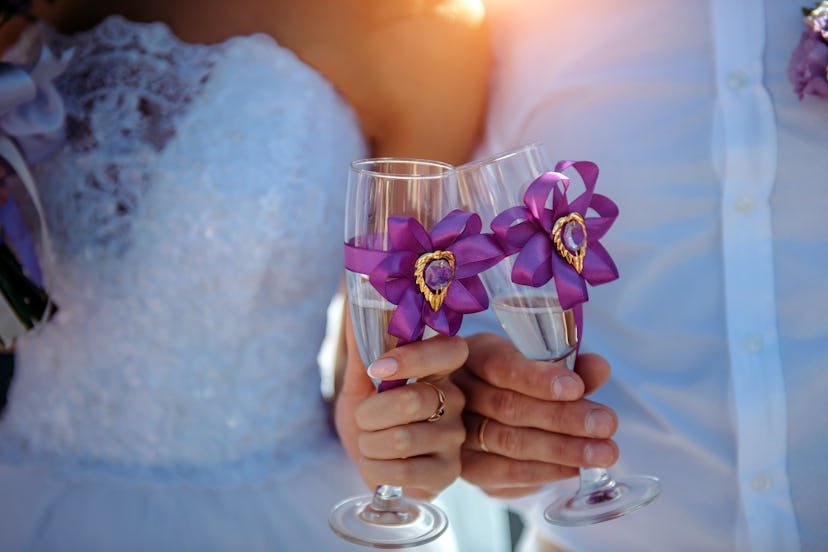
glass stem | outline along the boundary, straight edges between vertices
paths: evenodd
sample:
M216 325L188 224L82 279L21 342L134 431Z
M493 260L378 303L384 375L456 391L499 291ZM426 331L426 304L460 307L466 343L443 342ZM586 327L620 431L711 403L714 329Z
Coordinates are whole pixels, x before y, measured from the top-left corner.
M607 470L602 468L580 468L580 487L576 496L581 500L585 500L587 504L597 504L610 501L618 498L621 494L614 481Z
M412 523L417 520L420 514L419 509L405 500L402 488L397 486L381 485L376 488L371 503L364 506L358 515L361 520L368 523L386 526L398 526Z
M379 485L375 490L372 501L372 506L375 510L382 511L394 511L399 510L404 499L402 487L386 485Z

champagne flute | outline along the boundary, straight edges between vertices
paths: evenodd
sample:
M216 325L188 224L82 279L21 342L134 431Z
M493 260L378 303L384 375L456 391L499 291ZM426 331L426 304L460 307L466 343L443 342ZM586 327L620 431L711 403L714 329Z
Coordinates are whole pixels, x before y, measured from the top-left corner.
M393 249L388 229L388 219L393 216L412 217L427 229L456 206L456 173L451 165L434 161L390 158L358 160L351 164L348 181L345 232L346 245L366 251L382 252ZM338 504L331 513L329 523L334 532L351 542L379 548L394 549L415 546L429 542L440 536L449 525L445 513L430 502L405 497L401 486L379 485L372 496L353 497ZM354 331L361 358L366 367L383 353L399 344L403 341L388 332L396 306L383 297L372 284L368 274L346 269L347 291ZM377 383L380 391L407 383L403 381Z
M569 369L574 368L581 331L581 304L562 309L556 277L541 284L542 278L532 275L537 280L531 285L519 284L512 281L518 255L512 255L481 275L493 308L504 330L525 357L537 360L564 361ZM549 173L552 166L542 144L534 143L484 160L457 167L461 205L480 214L484 225L490 225L504 210L523 205L528 188L542 174ZM615 480L604 468L580 468L580 488L575 495L560 497L545 509L544 516L549 523L564 526L588 525L614 519L637 510L655 499L661 493L658 478L647 476L631 476ZM583 261L587 240L585 223L582 217L570 214L557 220L551 238L563 246L560 255L572 266ZM527 266L519 266L517 270L525 270Z

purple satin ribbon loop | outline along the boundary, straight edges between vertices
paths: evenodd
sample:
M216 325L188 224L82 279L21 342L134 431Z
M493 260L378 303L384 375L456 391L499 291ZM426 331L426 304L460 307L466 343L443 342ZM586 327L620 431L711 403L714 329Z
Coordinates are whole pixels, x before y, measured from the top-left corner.
M369 245L368 247L359 246L355 245L355 240L352 239L344 245L345 259L345 268L354 272L362 274L370 274L376 266L380 264L388 255L387 251L373 248ZM369 240L369 244L373 242L377 240Z
M414 219L406 217L391 216L387 220L389 240L393 250L403 250L421 252L427 251L431 246L431 238L422 226Z
M408 251L389 252L386 257L369 275L370 282L383 298L394 304L400 304L409 288L407 279L410 271L409 269L419 256Z
M492 234L475 234L462 239L462 250L458 251L454 245L445 248L454 253L457 260L455 272L455 282L473 277L498 263L504 256L502 247ZM449 295L452 289L449 288Z
M613 224L619 213L618 206L607 197L599 194L593 194L592 199L591 208L601 216L587 218L585 221L588 235L595 240L602 238Z
M457 279L449 289L446 296L445 303L451 312L462 314L469 314L486 310L488 306L486 290L479 278L471 278Z
M552 278L553 249L549 240L544 233L536 233L527 242L521 250L512 267L512 281L517 284L535 287L540 287Z
M480 234L482 227L482 222L479 216L475 213L458 210L454 210L436 224L430 233L431 239L431 246L435 249L450 249L451 244L469 237Z
M579 304L586 302L589 298L586 286L585 277L580 274L569 264L557 254L552 254L552 270L559 301L562 309L569 309Z
M518 206L507 209L496 216L491 223L491 227L497 240L499 245L507 256L518 252L537 231L538 227L527 208L522 206Z
M553 205L558 205L564 200L565 194L565 190L569 184L569 179L567 176L557 172L548 172L538 177L530 186L524 196L524 203L528 207L530 215L547 231L551 231L554 220L552 217L554 213L545 207L549 194L552 193L553 197Z
M590 244L586 252L584 260L584 268L582 272L583 277L590 285L594 286L610 282L618 278L619 272L614 262L602 244L597 241Z
M427 232L416 219L405 217L389 217L387 222L389 250L380 250L373 247L381 243L379 237L354 239L345 244L345 269L368 275L370 282L380 295L397 307L389 323L388 333L398 338L398 346L420 340L427 326L444 335L455 335L460 329L463 315L488 309L488 298L478 274L503 259L504 253L497 240L491 234L480 234L482 223L478 214L454 209ZM455 270L442 305L435 311L420 291L415 278L415 262L420 256L436 251L450 251L455 257ZM356 242L369 243L368 247L355 246Z
M409 286L405 290L401 296L398 303L398 308L395 309L388 327L388 333L398 338L398 345L402 345L408 343L413 342L421 338L425 327L422 313L423 301L418 297L419 292Z
M541 175L529 185L524 195L524 206L511 207L498 214L491 224L495 236L499 239L506 254L517 254L512 267L512 281L518 284L539 287L554 279L560 303L563 309L577 308L576 319L580 316L580 305L589 299L586 284L597 285L618 279L618 270L607 251L598 240L604 236L618 216L618 206L606 196L594 193L599 171L597 164L587 161L559 161L553 171ZM586 247L581 273L555 249L553 230L556 221L573 213L582 215L586 232ZM571 180L562 172L570 168L576 169L584 184L586 190L570 202L566 199Z

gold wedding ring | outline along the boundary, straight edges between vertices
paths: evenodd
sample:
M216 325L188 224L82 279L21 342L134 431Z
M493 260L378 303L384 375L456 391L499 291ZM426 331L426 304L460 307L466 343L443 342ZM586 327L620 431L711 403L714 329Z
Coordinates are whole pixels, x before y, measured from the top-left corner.
M487 453L490 451L486 445L484 438L484 433L487 426L490 420L488 417L484 417L478 429L477 436L479 445L482 451Z
M438 387L434 384L426 381L419 382L430 386L435 390L437 394L438 402L437 406L433 413L425 420L428 422L435 422L439 420L445 413L445 406L446 398L444 392Z

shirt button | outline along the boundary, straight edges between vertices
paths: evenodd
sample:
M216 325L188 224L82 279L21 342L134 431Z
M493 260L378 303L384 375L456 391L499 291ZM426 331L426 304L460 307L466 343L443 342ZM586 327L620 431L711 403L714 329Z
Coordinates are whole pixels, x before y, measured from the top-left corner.
M754 336L749 336L744 340L743 345L744 349L748 352L754 354L759 353L763 348L763 342L761 337L753 335Z
M744 71L740 70L734 70L728 73L726 81L728 87L732 90L739 90L743 88L747 83L748 79L748 75Z
M771 476L763 473L764 474L756 474L751 481L751 486L753 490L760 493L768 490L773 486L773 481Z
M735 200L734 204L734 208L738 213L743 214L748 214L754 210L755 206L755 202L751 197L747 196L742 196Z

